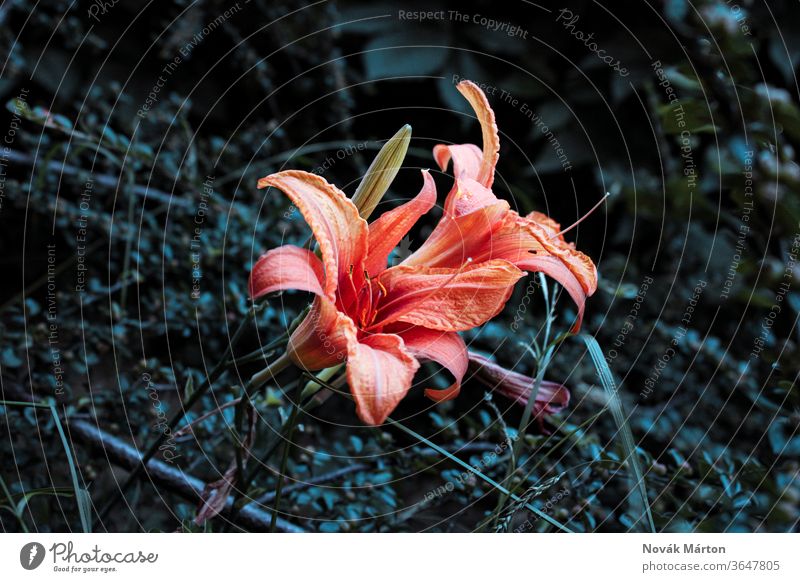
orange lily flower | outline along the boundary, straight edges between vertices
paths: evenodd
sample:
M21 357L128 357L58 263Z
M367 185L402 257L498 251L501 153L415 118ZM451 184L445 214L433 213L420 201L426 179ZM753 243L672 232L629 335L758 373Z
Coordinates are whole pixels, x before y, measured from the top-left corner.
M462 81L456 87L472 106L481 125L483 148L470 144L434 146L433 154L443 172L452 160L455 182L445 202L444 215L432 233L421 247L403 262L404 265L426 265L430 267L453 267L469 256L476 261L503 259L528 272L541 272L559 282L568 292L578 307L578 315L572 331L577 331L581 326L586 298L595 292L597 285L597 272L592 260L565 240L559 224L542 213L534 212L524 217L512 210L507 202L497 198L491 190L499 154L499 137L494 114L483 91L471 81Z
M468 257L447 266L403 265L387 268L388 256L420 216L428 211L436 201L435 183L427 171L423 172L424 187L414 199L386 213L368 225L345 194L317 175L299 171L284 171L260 179L258 187L272 186L284 192L305 217L319 246L321 259L309 250L289 245L269 251L258 259L251 272L250 293L254 299L269 293L291 289L304 290L316 294L311 310L290 337L287 354L297 364L312 371L327 368L346 361L346 374L359 416L366 424L381 424L410 389L420 359L435 361L450 370L457 380L449 389L425 391L429 396L443 391L449 398L457 393L468 364L467 348L458 333L483 324L501 311L523 271L504 259L474 260Z
M469 362L467 347L458 333L482 325L501 311L524 270L543 272L561 283L580 307L576 328L580 325L585 298L596 290L596 271L591 260L565 241L556 223L538 212L522 218L490 191L500 146L494 116L482 91L469 81L457 86L476 110L483 132L483 149L470 145L435 146L434 155L443 171L452 157L457 182L445 201L444 216L426 242L401 264L387 269L388 255L422 215L436 203L436 187L429 173L423 170L423 186L418 196L368 224L345 194L318 175L297 171L282 171L259 180L258 188L274 187L285 193L302 213L317 242L321 258L309 250L289 245L268 252L255 263L250 277L250 296L255 299L269 293L292 289L308 291L316 295L310 312L290 336L287 354L296 364L309 370L324 369L346 361L346 375L359 417L367 424L381 424L410 389L420 360L433 360L449 370L456 380L447 390L425 390L426 396L438 402L457 396Z

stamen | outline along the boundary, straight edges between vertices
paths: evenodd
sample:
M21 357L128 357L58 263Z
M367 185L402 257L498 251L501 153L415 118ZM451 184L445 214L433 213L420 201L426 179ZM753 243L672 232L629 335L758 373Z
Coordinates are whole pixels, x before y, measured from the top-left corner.
M599 200L592 208L579 219L570 226L551 236L550 239L552 239L562 235L569 231L578 225L595 211L598 207L602 205L611 194L607 192L604 197Z
M353 277L354 265L351 264L349 267L348 277L353 295L354 299L356 302L356 309L358 309L359 298L359 294L354 282ZM342 303L342 307L344 307L343 302Z

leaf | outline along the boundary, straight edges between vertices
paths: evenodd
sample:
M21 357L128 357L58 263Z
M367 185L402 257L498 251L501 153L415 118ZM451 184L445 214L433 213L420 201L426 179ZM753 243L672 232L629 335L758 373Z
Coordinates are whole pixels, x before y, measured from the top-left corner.
M84 533L91 533L92 529L91 522L91 499L87 491L80 486L72 452L68 442L56 408L55 403L51 401L49 406L66 454L80 517Z
M654 534L656 530L649 503L644 476L637 455L632 433L624 411L614 378L607 364L601 348L594 337L586 334L581 334L577 337L583 340L593 362L598 376L608 398L609 406L622 438L622 443L625 454L624 461L632 468L636 481L636 486L640 495L644 514L642 518L646 517L650 529Z

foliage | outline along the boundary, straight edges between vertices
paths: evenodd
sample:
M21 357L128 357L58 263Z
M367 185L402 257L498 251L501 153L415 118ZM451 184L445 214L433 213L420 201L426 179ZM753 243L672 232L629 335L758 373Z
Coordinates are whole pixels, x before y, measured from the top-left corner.
M8 59L0 79L0 96L7 105L0 131L18 126L4 158L0 235L7 265L2 290L2 400L18 400L18 392L59 411L61 420L87 420L145 450L210 371L249 312L246 277L257 255L286 242L301 244L309 234L299 214L282 198L255 190L256 178L286 167L318 171L352 195L378 148L406 122L415 128L411 148L385 205L417 192L420 167L432 167L431 146L441 141L477 142L476 125L453 87L454 75L486 85L504 139L496 191L522 211L539 209L570 225L608 191L608 203L568 235L598 264L602 288L589 300L584 332L595 336L613 375L638 464L634 464L584 342L557 336L544 376L568 385L573 396L568 410L518 434L521 409L469 382L456 401L432 407L417 390L392 416L516 495L500 507L495 487L391 423L377 429L358 425L349 400L335 396L299 419L286 459L280 517L313 531L553 531L553 525L525 508L527 504L573 531L645 529L635 467L639 465L656 529L670 531L796 531L800 493L800 424L797 270L793 258L800 230L800 112L795 74L800 52L797 7L789 2L742 2L739 14L722 0L614 7L574 0L575 30L594 33L598 45L626 65L625 77L604 63L552 13L517 1L473 8L462 3L446 5L469 19L402 21L394 1L301 3L255 0L213 28L207 26L233 5L221 1L117 3L95 21L63 1L37 3L7 2L0 9L0 43ZM0 523L5 531L80 529L88 492L95 517L118 487L119 471L91 448L71 442L78 473L74 487L57 417L26 406L1 405ZM156 456L207 482L217 481L235 459L245 424L234 401L247 379L277 355L260 349L280 336L307 304L302 293L270 299L232 351L236 359L179 426L195 423ZM509 367L534 376L543 362L531 348L546 328L546 310L539 285L522 281L502 316L467 336L470 348L490 354ZM197 526L197 502L141 479L102 520L108 530L222 530L234 527L222 516ZM309 379L289 370L250 397L258 418L249 469L284 444L275 437L291 413L296 387ZM273 510L280 454L237 495L237 502ZM522 27L527 39L474 22L475 14ZM439 217L435 213L402 247L415 249ZM565 332L574 314L564 296L556 329ZM497 446L520 437L522 446L509 479L510 448ZM524 306L524 325L511 332L516 306ZM406 0L402 10L428 10L429 2ZM441 200L450 178L436 175ZM160 74L166 80L144 112ZM427 382L448 383L430 367ZM173 73L163 68L181 56Z

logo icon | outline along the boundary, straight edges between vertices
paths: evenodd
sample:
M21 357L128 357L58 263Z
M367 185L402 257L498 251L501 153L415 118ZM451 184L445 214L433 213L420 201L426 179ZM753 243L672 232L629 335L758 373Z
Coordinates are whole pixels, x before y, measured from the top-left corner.
M23 546L20 552L20 562L23 568L27 570L33 570L40 566L45 557L45 549L43 545L37 542L30 542Z

